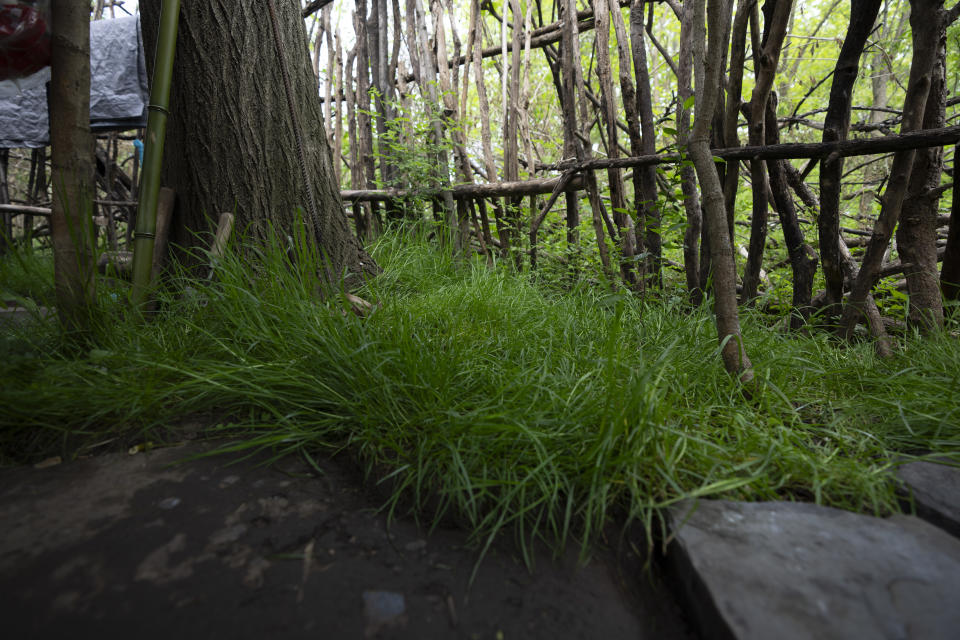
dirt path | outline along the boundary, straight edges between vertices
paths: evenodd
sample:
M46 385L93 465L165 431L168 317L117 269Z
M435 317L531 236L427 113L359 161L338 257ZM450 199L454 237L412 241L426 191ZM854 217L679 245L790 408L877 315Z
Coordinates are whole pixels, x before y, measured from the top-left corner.
M170 467L172 463L204 450L204 445L194 444L135 455L112 454L43 469L25 468L0 470L0 590L4 637L11 638L490 638L689 638L689 633L670 595L639 570L637 557L602 549L588 566L578 566L575 551L556 563L544 550L535 554L535 572L528 572L516 551L505 545L494 549L483 562L471 588L467 585L477 557L462 531L443 529L428 534L404 519L387 527L385 516L376 512L381 501L362 490L356 473L333 461L321 461L322 475L317 476L300 460L288 459L268 469L251 460L230 465L229 457L206 457Z

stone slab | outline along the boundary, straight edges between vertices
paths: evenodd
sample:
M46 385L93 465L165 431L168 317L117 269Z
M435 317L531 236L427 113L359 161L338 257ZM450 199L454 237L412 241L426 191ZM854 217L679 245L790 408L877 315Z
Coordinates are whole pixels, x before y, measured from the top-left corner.
M4 307L0 306L0 326L23 325L38 319L45 320L55 314L55 310L44 307L39 307L34 310L21 307Z
M919 461L903 465L897 469L896 475L906 486L913 499L918 516L960 538L960 468L932 462Z
M769 639L944 639L960 637L960 541L916 517L900 516L882 519L804 503L684 502L670 512L675 539L670 546L668 561L687 599L689 611L704 638Z

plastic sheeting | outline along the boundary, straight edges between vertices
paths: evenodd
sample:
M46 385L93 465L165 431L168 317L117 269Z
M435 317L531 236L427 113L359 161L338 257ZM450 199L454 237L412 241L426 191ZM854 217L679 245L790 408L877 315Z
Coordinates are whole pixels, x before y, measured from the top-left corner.
M123 130L145 126L149 91L140 25L138 15L108 20L99 20L91 23L91 96L90 100L91 128L96 131ZM49 125L46 86L50 79L50 68L48 67L19 81L0 81L0 148L37 148L49 145Z

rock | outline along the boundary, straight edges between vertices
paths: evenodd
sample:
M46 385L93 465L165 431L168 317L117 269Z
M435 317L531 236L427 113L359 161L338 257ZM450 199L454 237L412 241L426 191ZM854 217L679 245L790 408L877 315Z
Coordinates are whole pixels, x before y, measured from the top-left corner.
M960 468L929 462L921 462L907 463L897 469L896 476L905 484L913 498L918 516L960 538Z
M55 310L45 307L40 306L32 308L13 306L8 307L0 302L0 326L22 325L39 320L45 321L51 318L55 317Z
M910 515L882 519L804 503L743 503L720 501L685 502L670 511L675 540L668 549L668 563L704 638L767 639L956 638L960 623L957 595L960 591L960 542L938 529Z
M427 541L420 539L406 544L404 547L407 551L415 552L416 551L421 551L425 549L427 545Z
M383 629L393 627L402 627L407 623L405 598L402 593L387 591L364 591L362 595L364 604L364 615L366 622L365 637L369 638L374 636Z

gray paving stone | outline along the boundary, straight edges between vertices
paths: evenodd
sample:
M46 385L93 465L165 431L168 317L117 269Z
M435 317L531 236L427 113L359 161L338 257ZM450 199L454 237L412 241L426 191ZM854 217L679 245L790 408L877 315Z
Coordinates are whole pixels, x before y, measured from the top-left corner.
M55 310L44 307L39 307L35 310L15 306L5 307L0 304L0 327L18 324L22 325L40 319L45 320L55 316Z
M954 639L960 637L960 542L939 529L915 517L903 516L881 519L803 503L743 503L720 501L683 502L670 513L676 538L669 549L670 568L685 593L689 608L704 638L769 639Z
M918 516L947 531L956 537L960 537L960 468L929 462L914 462L901 466L895 474L906 486L913 498Z

